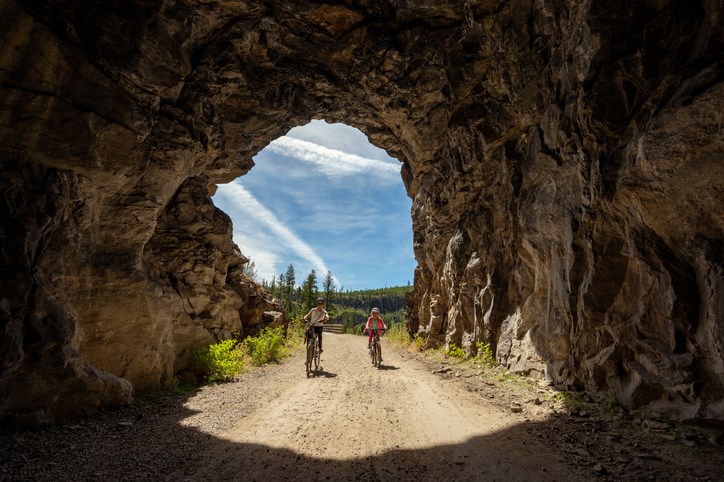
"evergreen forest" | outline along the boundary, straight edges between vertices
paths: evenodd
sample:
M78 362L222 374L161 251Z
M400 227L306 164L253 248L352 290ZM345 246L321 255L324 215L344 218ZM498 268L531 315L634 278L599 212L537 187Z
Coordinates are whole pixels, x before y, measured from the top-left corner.
M390 328L395 324L404 323L405 295L412 290L412 285L360 290L345 290L336 286L332 273L328 271L321 280L314 269L299 284L293 264L290 263L286 271L270 281L262 280L258 283L274 297L281 301L291 321L297 321L316 306L316 299L321 296L327 300L326 308L329 313L331 323L343 324L349 333L366 321L373 307L377 307L383 320ZM254 278L256 274L254 263L250 261L245 271L248 276Z

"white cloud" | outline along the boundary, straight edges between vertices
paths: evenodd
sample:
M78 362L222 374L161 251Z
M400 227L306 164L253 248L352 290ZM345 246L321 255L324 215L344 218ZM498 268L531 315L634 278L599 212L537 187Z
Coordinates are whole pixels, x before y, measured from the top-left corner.
M271 281L275 276L283 271L281 264L283 262L281 254L276 250L272 250L268 236L251 236L241 230L235 227L233 234L234 241L237 245L242 246L243 255L253 260L257 273L257 279Z
M299 126L290 130L286 135L290 137L307 141L332 149L336 149L342 151L373 159L392 161L395 160L388 155L386 151L377 147L370 143L366 135L358 129L345 124L335 123L328 123L323 120L314 120L303 126Z
M398 161L386 161L368 158L327 147L311 142L287 136L283 136L270 143L266 148L275 153L314 164L324 173L330 177L359 175L360 174L373 175L385 179L399 181L401 165Z
M329 270L326 264L318 254L305 242L290 229L281 223L281 221L248 191L236 182L219 185L216 195L225 198L235 210L243 211L251 222L265 226L272 235L273 243L284 246L286 251L291 251L306 261L320 273L325 273ZM243 227L236 224L234 231L234 236L237 243L243 246L242 251L254 261L259 273L259 277L269 279L283 268L278 265L280 258L271 250L270 239L248 237L241 234ZM234 217L237 221L240 217Z

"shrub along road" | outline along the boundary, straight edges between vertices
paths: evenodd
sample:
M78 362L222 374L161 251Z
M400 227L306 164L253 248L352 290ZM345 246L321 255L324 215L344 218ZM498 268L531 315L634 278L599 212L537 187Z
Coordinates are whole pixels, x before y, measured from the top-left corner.
M717 480L724 467L718 436L645 418L632 423L630 414L604 417L581 409L569 410L550 396L552 390L500 382L474 364L445 362L432 356L390 349L383 337L383 369L372 368L363 337L325 334L325 352L322 358L323 370L314 378L306 379L301 351L282 363L249 372L233 383L208 386L188 396L166 396L43 432L0 436L0 480L436 480Z

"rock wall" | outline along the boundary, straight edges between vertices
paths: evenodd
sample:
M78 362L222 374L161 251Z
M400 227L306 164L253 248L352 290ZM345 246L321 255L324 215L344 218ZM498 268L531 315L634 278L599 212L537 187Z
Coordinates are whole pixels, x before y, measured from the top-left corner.
M163 37L167 32L137 30L146 40L129 45L133 22L152 22L153 8L128 9L129 18L118 19L112 11L97 11L79 4L76 11L58 12L48 5L36 10L11 2L0 2L0 17L3 27L0 131L2 135L0 188L2 264L0 304L2 308L0 414L7 426L35 424L91 413L103 406L128 404L136 393L160 388L182 365L191 348L258 329L261 323L287 324L280 307L242 273L246 260L231 240L231 221L211 204L213 185L206 176L228 177L227 167L208 140L216 134L202 120L167 104L169 96L177 95L183 72L172 50L160 52L177 40ZM252 165L250 160L236 163L233 170L240 175ZM164 26L174 30L173 21Z
M417 253L416 297L409 310L412 331L426 335L428 345L455 343L474 353L476 341L490 342L499 361L513 371L547 377L559 387L588 389L635 406L647 405L675 417L720 417L724 414L722 362L722 187L724 166L722 57L711 50L722 44L722 8L712 3L651 5L625 1L617 9L598 1L564 10L538 2L526 14L513 16L494 37L520 40L498 45L500 64L486 71L484 100L475 99L477 112L487 115L479 130L462 129L449 137L438 154L449 161L449 168L436 167L419 184L434 187L417 193L413 207Z
M354 125L403 163L403 180L413 201L412 219L418 267L408 309L409 331L423 335L428 346L455 343L474 353L477 341L491 343L499 361L512 370L546 377L561 388L582 388L638 406L647 405L677 417L724 417L724 277L722 273L723 99L723 7L716 1L617 2L544 0L453 2L410 0L329 4L307 2L135 1L121 5L0 0L0 86L2 273L2 358L0 416L57 418L128 400L131 391L159 387L188 347L277 319L267 299L239 273L246 261L231 242L229 222L208 200L216 183L227 182L251 169L253 155L290 128L318 117Z

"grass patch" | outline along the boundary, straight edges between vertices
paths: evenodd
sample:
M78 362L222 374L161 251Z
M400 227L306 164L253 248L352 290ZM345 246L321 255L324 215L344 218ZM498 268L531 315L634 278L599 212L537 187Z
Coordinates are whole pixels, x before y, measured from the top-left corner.
M476 359L485 365L492 367L497 366L497 362L494 355L490 344L479 341L476 343L477 351Z
M583 410L605 416L629 416L636 413L618 401L614 395L610 395L602 399L596 400L589 394L585 392L563 391L556 391L550 398L550 399L561 403L570 409L577 410Z
M615 396L611 395L600 402L599 403L600 408L604 413L611 414L620 414L626 412L627 408L622 405Z
M561 401L567 404L573 404L577 402L577 397L575 393L571 392L563 391L559 391L554 394L553 397L556 401Z
M405 348L410 345L410 338L403 323L397 323L392 325L386 334L386 338L393 344Z
M464 349L454 344L449 344L447 349L445 351L445 356L462 360L468 359L468 356L464 350Z
M525 385L529 385L530 383L526 377L518 375L502 368L495 376L496 380L501 381L520 383Z
M197 389L197 385L193 383L182 383L178 377L173 377L165 381L162 387L162 391L169 394L176 395L186 395L195 392Z

